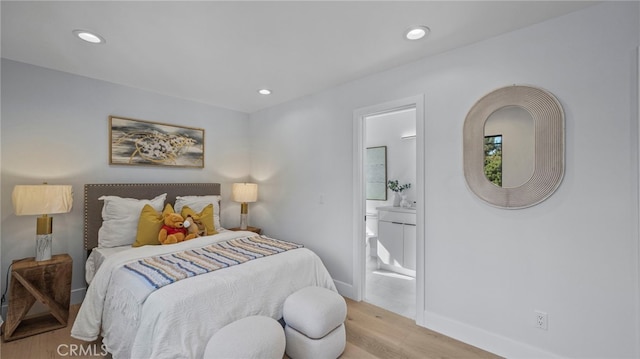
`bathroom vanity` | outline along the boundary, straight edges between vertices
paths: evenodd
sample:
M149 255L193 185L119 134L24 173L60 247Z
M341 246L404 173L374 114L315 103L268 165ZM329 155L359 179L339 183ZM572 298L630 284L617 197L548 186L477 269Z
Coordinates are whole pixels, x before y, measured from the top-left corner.
M416 212L415 208L409 208L387 206L383 207L378 207L378 232L377 255L378 268L396 272L398 273L415 277L416 265Z

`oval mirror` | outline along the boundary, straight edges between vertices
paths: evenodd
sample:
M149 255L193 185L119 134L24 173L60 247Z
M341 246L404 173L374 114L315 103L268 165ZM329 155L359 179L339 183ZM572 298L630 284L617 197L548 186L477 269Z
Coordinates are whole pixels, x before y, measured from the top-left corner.
M553 95L539 88L515 85L496 90L484 96L471 108L465 120L463 133L465 178L471 191L484 201L496 207L514 209L532 206L548 198L558 188L564 173L564 115L561 105Z

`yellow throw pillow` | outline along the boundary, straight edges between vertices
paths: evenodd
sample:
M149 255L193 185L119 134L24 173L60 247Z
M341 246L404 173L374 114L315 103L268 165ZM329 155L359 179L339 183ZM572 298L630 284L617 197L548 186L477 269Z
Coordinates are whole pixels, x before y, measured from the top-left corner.
M200 220L206 228L207 235L213 235L218 233L215 228L214 221L214 209L213 204L208 204L210 205L205 206L201 212L197 213L188 206L184 206L181 211L181 217L186 218L189 214L196 220Z
M132 247L138 247L146 245L160 245L158 239L158 235L163 224L163 221L165 214L174 212L172 205L167 203L162 213L157 212L153 207L147 204L143 208L139 218L136 239Z

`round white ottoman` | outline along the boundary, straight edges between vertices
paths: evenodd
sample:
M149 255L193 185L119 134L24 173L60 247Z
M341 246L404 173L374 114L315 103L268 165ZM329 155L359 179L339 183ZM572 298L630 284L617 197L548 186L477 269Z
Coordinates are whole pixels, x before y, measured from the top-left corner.
M292 294L285 300L283 310L283 318L285 322L286 350L287 355L292 359L323 358L338 358L344 350L346 345L346 334L344 324L347 311L346 303L343 297L331 290L319 287L306 287Z
M277 321L269 317L263 316L251 316L236 321L227 325L214 334L209 340L205 349L203 358L208 359L218 358L231 359L247 359L251 358L260 359L265 358L282 359L285 351L285 335L281 324Z

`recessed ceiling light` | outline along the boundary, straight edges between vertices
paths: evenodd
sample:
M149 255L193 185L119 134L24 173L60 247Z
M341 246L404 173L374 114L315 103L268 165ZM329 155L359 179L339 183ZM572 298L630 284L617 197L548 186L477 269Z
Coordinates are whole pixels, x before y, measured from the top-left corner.
M262 95L270 95L272 93L271 90L264 88L266 89L262 89L258 90L258 93Z
M409 28L405 33L405 38L409 40L417 40L421 39L425 37L429 34L430 30L428 27L424 26L416 26Z
M94 44L102 44L106 42L104 38L97 34L84 30L73 30L73 34L79 38L87 42Z

